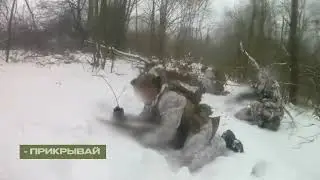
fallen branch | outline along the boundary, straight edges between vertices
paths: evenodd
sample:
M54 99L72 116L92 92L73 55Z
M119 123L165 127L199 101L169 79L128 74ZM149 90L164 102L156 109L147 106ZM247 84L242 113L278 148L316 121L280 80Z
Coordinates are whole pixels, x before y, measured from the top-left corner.
M149 61L149 60L138 55L127 53L116 49L112 47L112 48L109 49L114 52L116 54L122 56L128 57L133 59L137 59L139 61L146 63L151 63L151 61Z
M109 48L104 45L100 44L100 47L104 48L106 50L110 50L114 52L118 55L127 57L139 60L140 61L147 63L151 63L151 61L149 61L149 60L138 55L133 54L124 52L116 49L113 47L111 47ZM88 43L96 45L95 44L95 43L91 41L85 41Z
M290 54L285 46L282 44L282 46L281 46L283 51L284 51L287 56L290 56Z
M238 87L242 85L237 84L229 84L227 83L224 85L229 86L233 86Z
M245 54L253 65L258 71L262 71L264 69L261 69L259 65L255 59L244 49L243 44L244 43L240 42L240 47L241 51ZM289 117L290 117L292 121L292 126L293 124L296 128L296 125L293 117L289 111L284 107L283 106L285 113L287 113ZM281 87L280 86L277 80L274 80L277 85L277 86Z
M256 60L251 56L250 56L248 52L244 49L243 44L244 43L240 42L240 48L243 53L248 57L250 61L256 69L260 71L260 67Z
M128 61L135 62L136 62L138 62L136 61L135 61L131 59L139 60L137 61L139 62L137 63L143 64L143 65L152 63L153 62L149 60L138 55L133 54L124 52L114 48L115 47L109 47L109 48L104 45L100 44L100 48L106 49L104 50L107 51L112 51L112 53L119 56L123 56L129 59L128 60ZM97 44L91 41L84 41L90 44L96 45Z

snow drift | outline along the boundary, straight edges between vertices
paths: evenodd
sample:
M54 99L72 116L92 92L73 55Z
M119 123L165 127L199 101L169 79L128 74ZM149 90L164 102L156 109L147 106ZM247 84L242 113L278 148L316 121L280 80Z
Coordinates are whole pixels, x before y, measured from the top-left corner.
M270 132L237 120L233 117L234 113L247 104L236 104L232 102L232 97L247 88L230 83L227 89L232 93L228 96L218 96L206 95L202 100L211 105L215 114L221 116L221 124L218 133L228 129L233 130L245 146L245 154L235 154L231 153L225 157L220 157L195 174L190 174L186 168L178 169L172 169L163 156L149 149L144 149L134 142L109 127L103 126L96 121L98 119L110 117L113 108L116 104L112 93L106 86L102 79L93 75L89 66L85 64L85 55L75 54L76 59L82 57L81 63L74 64L62 63L58 65L40 66L34 63L23 63L1 64L0 69L0 125L1 133L0 180L33 180L37 179L60 180L104 179L125 180L139 179L168 180L172 179L177 180L195 179L238 180L262 179L267 180L315 180L320 179L319 162L320 142L316 136L320 131L320 123L312 118L311 113L299 113L298 109L291 107L291 113L295 116L296 126L292 127L290 118L285 118L278 132ZM66 144L107 144L108 150L108 160L19 160L18 144ZM132 78L138 74L129 63L118 60L115 67L116 74L101 72L117 92L120 97L120 104L124 107L126 112L138 114L143 106L134 95L129 83ZM42 59L51 60L55 58L48 56Z

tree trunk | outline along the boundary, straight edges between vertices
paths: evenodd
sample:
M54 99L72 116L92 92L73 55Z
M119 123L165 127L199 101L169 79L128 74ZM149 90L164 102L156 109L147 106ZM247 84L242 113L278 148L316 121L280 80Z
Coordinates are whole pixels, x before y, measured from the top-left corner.
M155 0L153 0L152 3L152 10L150 20L151 21L150 26L150 51L153 56L155 53L155 47L154 47L156 39L155 21L155 9L156 3L155 5Z
M260 2L260 12L259 27L259 41L260 41L264 40L265 36L265 30L264 32L265 27L267 12L266 8L267 4L266 0L259 0Z
M252 52L253 50L252 46L253 48L255 45L255 33L254 28L255 30L255 24L257 13L257 4L256 0L251 0L252 8L251 20L249 29L248 38L248 50ZM249 63L247 59L248 58L245 58L244 67L244 72L243 76L246 78L248 77L248 73ZM244 58L241 58L241 62L242 64L242 59ZM241 57L243 57L242 55Z
M11 10L9 19L8 24L8 30L7 28L8 38L6 48L6 60L7 64L9 62L9 58L11 46L12 32L12 22L15 8L16 0L13 0Z
M290 28L289 41L288 48L289 46L290 60L290 69L291 67L290 77L291 83L289 91L290 101L294 104L298 103L297 102L297 94L298 90L299 76L298 57L298 49L299 51L298 44L297 32L298 16L298 0L292 0L291 3L291 15Z
M281 45L284 44L285 38L284 39L285 34L284 36L285 33L284 31L286 24L285 23L285 19L286 18L282 17L281 31L280 38L280 43Z
M168 0L161 0L160 11L160 17L159 34L159 56L160 60L163 60L165 51L165 43L166 33L167 15L167 10Z
M135 22L135 31L136 35L135 33L136 39L137 42L138 40L138 0L135 0L135 4L136 6L135 11L136 15Z

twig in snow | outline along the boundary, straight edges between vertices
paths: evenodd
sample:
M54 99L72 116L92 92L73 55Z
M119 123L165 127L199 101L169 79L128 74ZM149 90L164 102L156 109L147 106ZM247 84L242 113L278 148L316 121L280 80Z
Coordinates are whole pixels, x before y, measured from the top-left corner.
M298 143L296 148L293 149L299 149L301 148L303 144L311 143L315 141L320 135L320 133L317 133L311 136L304 137L300 136L296 136L299 138L303 139L303 141L302 141L299 143Z
M114 90L108 81L101 75L92 75L95 76L100 77L101 78L105 81L107 85L113 93L114 96L118 107L119 105L118 99Z
M42 66L43 68L46 64L43 63L39 61L40 62L36 62L36 64Z
M117 76L122 76L127 74L121 73L115 73Z

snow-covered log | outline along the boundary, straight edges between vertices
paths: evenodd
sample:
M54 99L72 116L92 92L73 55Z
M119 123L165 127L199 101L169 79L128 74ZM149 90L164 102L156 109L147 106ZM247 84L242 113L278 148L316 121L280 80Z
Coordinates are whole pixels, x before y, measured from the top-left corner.
M116 55L123 56L130 58L135 59L142 62L147 63L151 63L151 61L146 58L142 57L138 55L133 54L124 52L116 49L113 47L108 48L116 54Z

